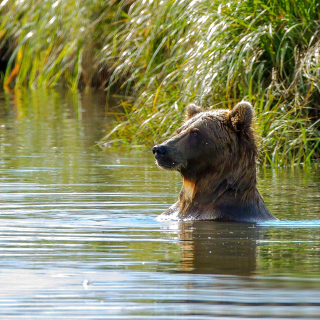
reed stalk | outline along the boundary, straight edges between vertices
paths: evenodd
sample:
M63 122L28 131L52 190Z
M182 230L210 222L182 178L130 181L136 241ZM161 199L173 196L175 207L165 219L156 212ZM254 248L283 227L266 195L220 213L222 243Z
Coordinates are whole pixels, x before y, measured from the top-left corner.
M255 107L259 133L262 137L261 162L275 166L309 165L318 161L320 154L319 140L320 110L320 59L320 3L316 0L216 0L120 1L85 0L79 1L9 1L1 5L0 41L1 53L10 44L7 53L7 65L3 78L5 86L52 87L62 82L74 90L81 86L100 86L105 88L108 95L120 90L125 97L123 101L123 116L118 117L115 126L100 143L101 147L119 144L148 147L165 139L181 124L185 105L192 102L211 108L231 108L237 102L243 99L250 101Z

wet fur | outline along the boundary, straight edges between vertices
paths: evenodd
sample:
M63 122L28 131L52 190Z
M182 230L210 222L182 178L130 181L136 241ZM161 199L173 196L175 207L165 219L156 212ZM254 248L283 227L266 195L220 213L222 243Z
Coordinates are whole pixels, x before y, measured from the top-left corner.
M256 172L256 160L258 152L255 135L253 128L253 108L248 102L240 102L231 111L227 110L204 111L199 107L192 105L188 106L186 112L186 121L173 137L165 142L161 146L165 147L168 152L164 155L156 155L157 163L162 168L180 171L183 179L183 185L177 202L169 208L161 215L159 219L204 220L239 221L260 222L275 219L266 207L257 187Z

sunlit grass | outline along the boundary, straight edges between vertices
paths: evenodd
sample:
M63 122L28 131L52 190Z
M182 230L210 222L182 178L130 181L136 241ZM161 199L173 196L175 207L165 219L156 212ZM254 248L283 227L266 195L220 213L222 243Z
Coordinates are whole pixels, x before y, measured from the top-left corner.
M182 1L93 1L85 0L78 2L68 0L61 2L9 2L2 8L4 12L0 30L1 42L10 41L14 43L4 79L5 84L27 85L31 87L51 87L62 81L75 90L80 85L95 85L105 87L108 95L118 88L126 97L123 101L124 115L118 116L118 122L102 141L101 146L122 144L134 146L141 145L148 147L165 139L181 124L185 105L192 102L211 108L231 108L238 100L246 99L254 105L262 144L261 162L276 166L302 164L309 165L319 159L320 75L319 61L320 47L320 5L317 0L277 1L273 0L227 1L220 0Z

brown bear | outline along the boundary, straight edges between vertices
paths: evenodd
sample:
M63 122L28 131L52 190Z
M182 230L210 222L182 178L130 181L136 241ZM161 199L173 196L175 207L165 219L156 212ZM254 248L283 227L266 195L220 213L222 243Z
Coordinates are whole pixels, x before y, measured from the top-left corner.
M253 127L254 110L250 103L242 101L231 110L218 109L210 111L206 111L193 104L186 107L186 121L176 132L174 136L160 145L153 146L153 150L158 166L165 169L178 171L182 174L183 184L178 201L161 214L160 219L233 221L260 222L276 219L268 210L257 188L256 167L256 162L258 150Z

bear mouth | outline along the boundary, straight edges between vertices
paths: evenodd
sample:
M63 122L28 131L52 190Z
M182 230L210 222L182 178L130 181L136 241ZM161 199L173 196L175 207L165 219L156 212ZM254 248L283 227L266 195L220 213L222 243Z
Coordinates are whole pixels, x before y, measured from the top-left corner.
M170 160L172 159L157 159L156 157L156 161L155 161L158 167L159 167L166 170L175 170L179 171L181 169L182 165L183 164Z

